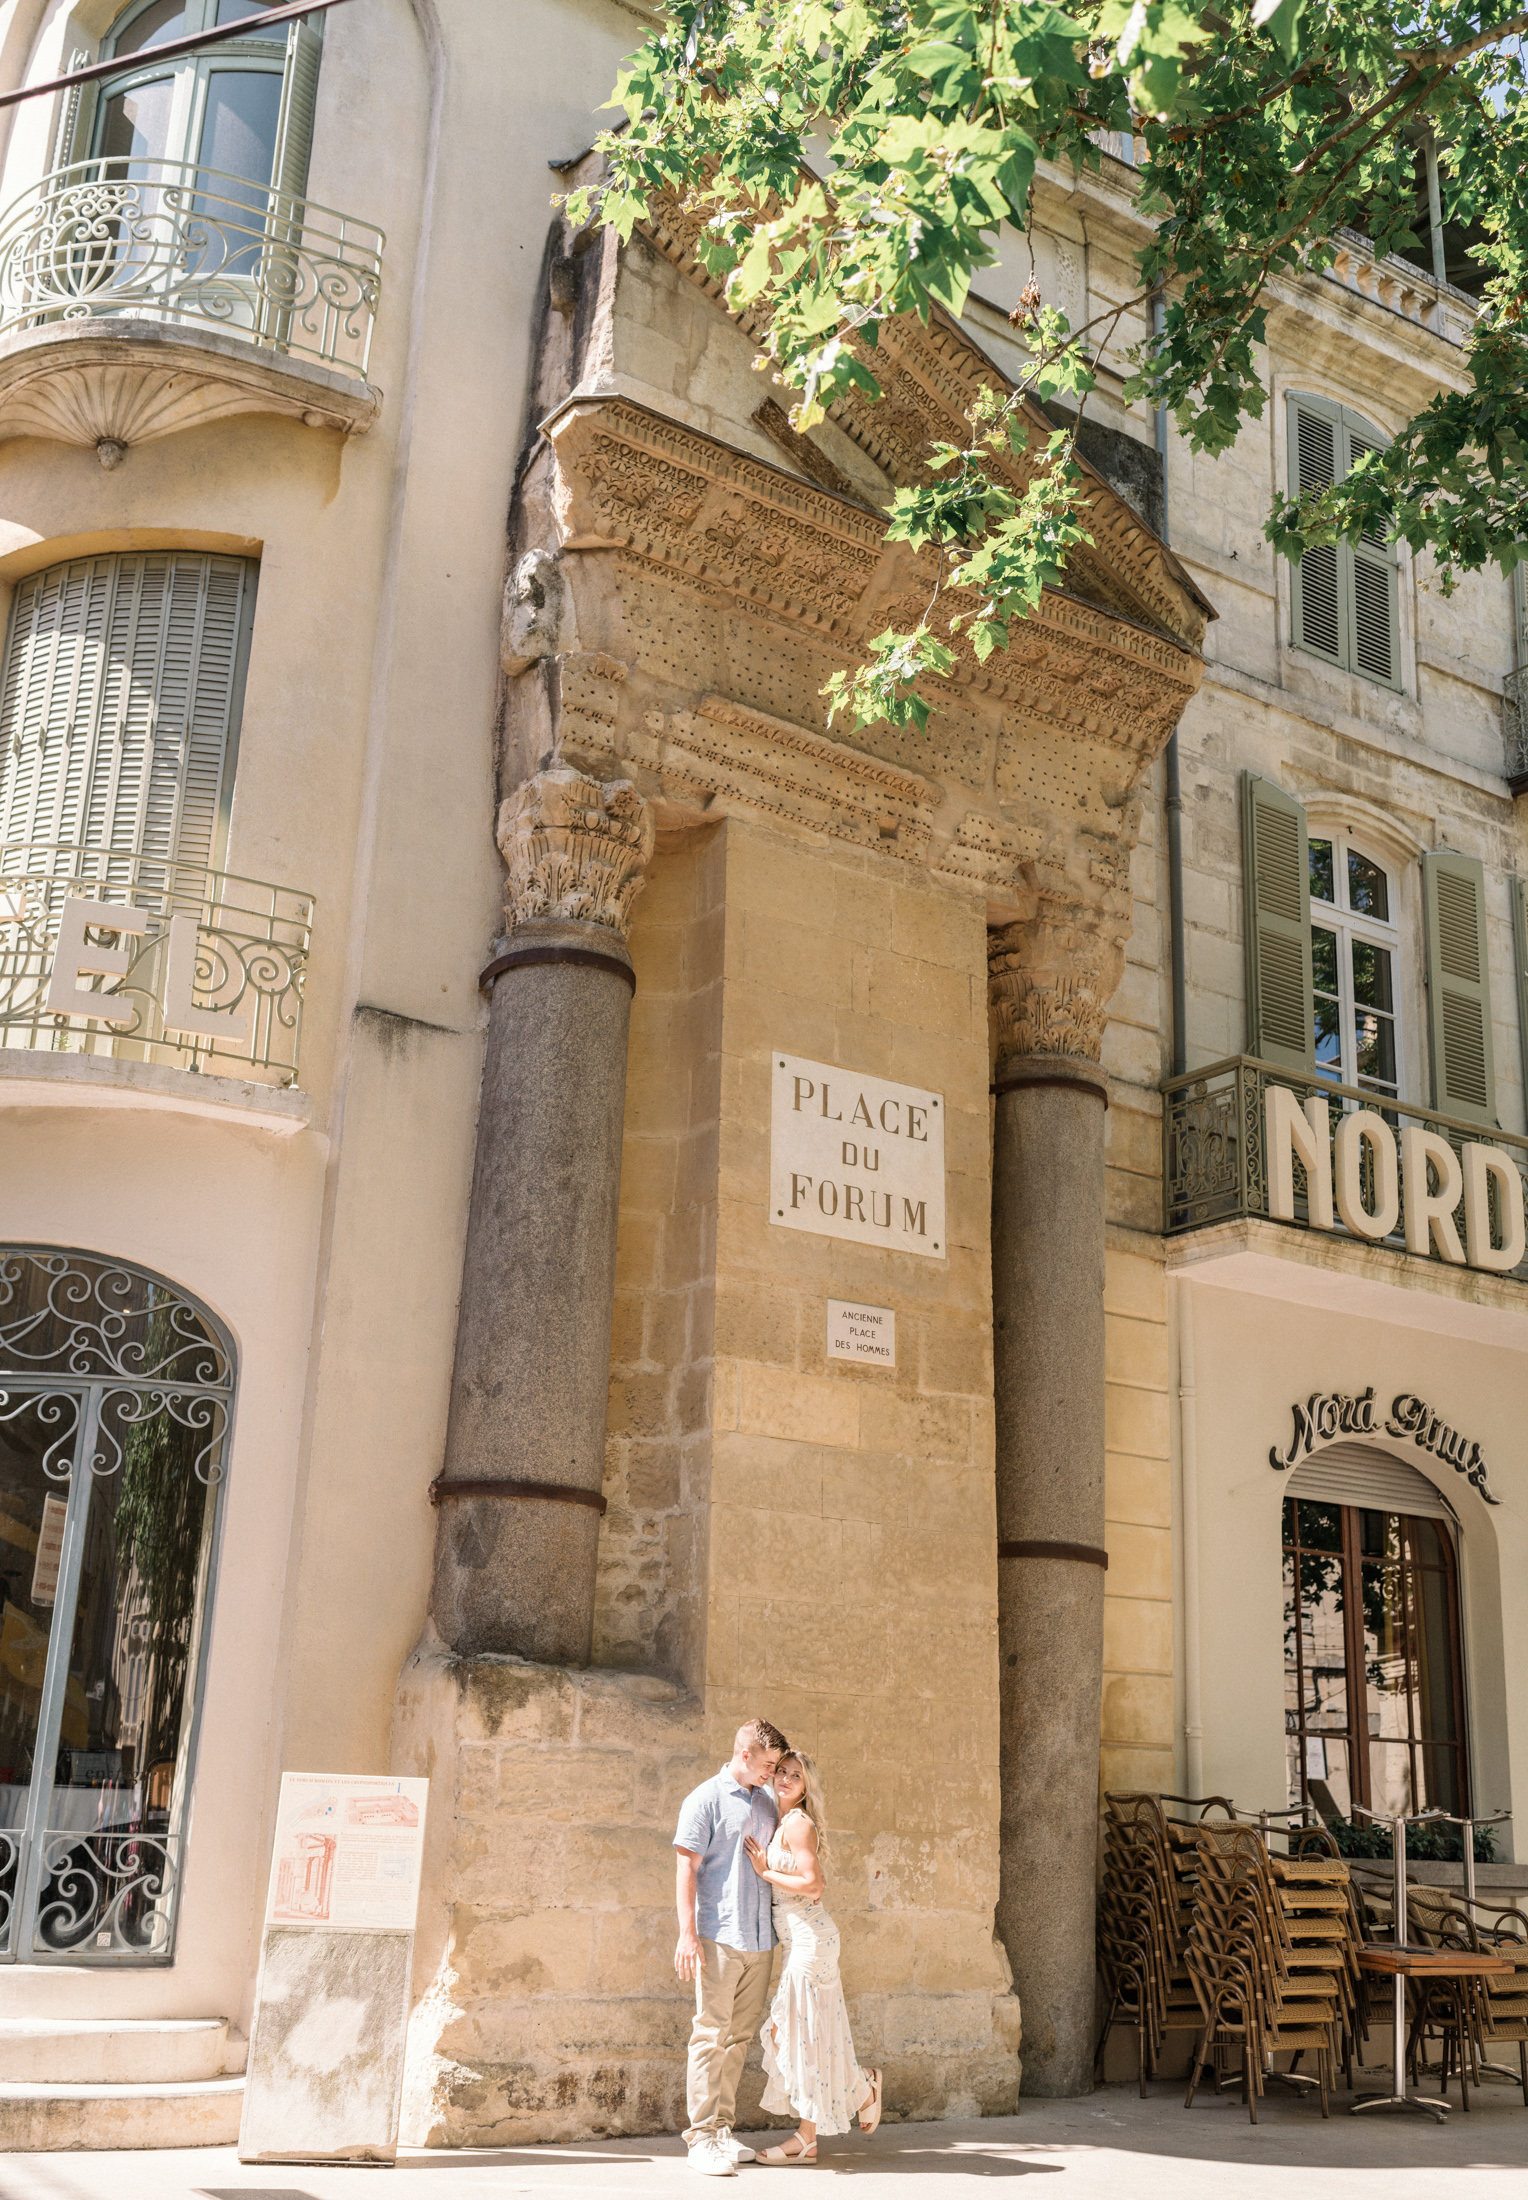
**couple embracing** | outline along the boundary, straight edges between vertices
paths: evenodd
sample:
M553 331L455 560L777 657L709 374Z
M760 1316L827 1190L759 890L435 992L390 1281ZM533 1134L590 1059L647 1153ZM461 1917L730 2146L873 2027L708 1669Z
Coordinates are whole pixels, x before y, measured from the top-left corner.
M766 1720L756 1719L738 1729L730 1762L685 1798L676 1830L678 1939L674 1962L679 1978L695 1982L696 2010L686 2063L689 2165L704 2174L735 2175L738 2163L804 2167L816 2162L816 2137L846 2132L856 2114L865 2137L875 2130L881 2116L881 2072L858 2068L838 1968L839 1933L822 1904L828 1848L825 1808L814 1764ZM733 2135L736 2092L754 2029L762 2028L766 2112L796 2114L798 2129L756 2154ZM768 1987L776 1941L786 1949L782 1975L767 2014Z

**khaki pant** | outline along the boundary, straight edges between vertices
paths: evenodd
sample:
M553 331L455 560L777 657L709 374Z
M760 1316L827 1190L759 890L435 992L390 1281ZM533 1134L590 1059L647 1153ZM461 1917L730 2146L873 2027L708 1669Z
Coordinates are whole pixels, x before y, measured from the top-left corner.
M687 2104L690 2121L684 2136L688 2144L733 2124L737 2090L750 2043L761 2026L767 2002L774 1951L747 1952L701 1937L702 1962L696 1977L696 2011L687 2055Z

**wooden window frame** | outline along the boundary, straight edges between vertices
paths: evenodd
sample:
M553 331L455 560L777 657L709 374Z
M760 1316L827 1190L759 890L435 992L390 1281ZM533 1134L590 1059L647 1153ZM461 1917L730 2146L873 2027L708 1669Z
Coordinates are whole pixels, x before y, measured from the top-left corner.
M1434 1569L1443 1573L1450 1658L1450 1679L1455 1740L1451 1744L1418 1737L1415 1732L1415 1696L1408 1686L1406 1746L1413 1807L1418 1793L1418 1753L1452 1749L1456 1758L1458 1815L1470 1814L1470 1755L1465 1715L1462 1618L1457 1555L1450 1523L1439 1520L1420 1522L1416 1517L1386 1509L1380 1517L1401 1521L1403 1570L1419 1573ZM1329 1506L1340 1513L1341 1552L1314 1552L1310 1555L1339 1558L1342 1584L1348 1725L1344 1730L1330 1729L1314 1738L1344 1741L1348 1752L1348 1781L1352 1802L1365 1809L1372 1808L1373 1784L1368 1723L1368 1689L1365 1674L1360 1511L1378 1509L1345 1504ZM1295 1733L1301 1803L1311 1809L1306 1750L1303 1638L1297 1606L1294 1631L1298 1713ZM1412 1555L1415 1545L1412 1531L1419 1525L1436 1529L1443 1556L1442 1568L1427 1569ZM1299 1561L1307 1547L1300 1541L1297 1511L1293 1544L1287 1539L1281 1513L1281 1560L1295 1556L1296 1597L1304 1598ZM1409 1671L1414 1664L1409 1634L1405 1652ZM1286 1499L1293 1503L1326 1504L1322 1499Z

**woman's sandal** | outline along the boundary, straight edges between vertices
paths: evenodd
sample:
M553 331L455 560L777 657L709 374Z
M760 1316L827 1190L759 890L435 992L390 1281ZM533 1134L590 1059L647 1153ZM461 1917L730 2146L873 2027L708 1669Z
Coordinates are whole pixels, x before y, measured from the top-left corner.
M861 2136L869 2138L878 2127L882 2113L882 2073L880 2069L873 2069L865 2073L872 2087L870 2098L857 2112Z
M761 2150L756 2155L757 2163L768 2166L814 2166L817 2159L815 2139L810 2146L802 2146L799 2133L792 2133L786 2141L777 2146ZM794 2141L796 2150L789 2151Z

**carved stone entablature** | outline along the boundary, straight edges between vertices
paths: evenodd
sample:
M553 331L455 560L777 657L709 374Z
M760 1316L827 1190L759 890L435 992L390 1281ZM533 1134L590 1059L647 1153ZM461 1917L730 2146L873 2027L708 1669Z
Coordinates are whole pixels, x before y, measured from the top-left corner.
M648 711L642 735L629 738L624 753L653 771L667 797L708 807L717 796L727 797L727 808L782 816L845 840L913 861L927 861L938 790L917 777L832 740L710 694L695 712Z
M762 600L795 619L856 639L862 626L861 605L882 561L885 524L878 516L624 399L603 399L569 404L547 426L558 457L556 511L565 549L624 547L699 579L711 580L742 598Z
M552 768L527 779L500 808L496 839L508 867L505 908L508 931L531 920L579 921L607 928L625 938L633 900L643 884L656 835L652 813L630 780L598 781L570 768Z
M572 399L544 425L557 460L552 502L562 550L620 549L701 589L761 607L770 618L816 634L853 656L889 624L915 622L934 593L934 562L887 538L883 517L621 397ZM935 703L957 702L964 691L994 696L1067 734L1097 735L1130 755L1137 771L1158 753L1203 673L1198 651L1162 632L1057 591L1047 591L1037 612L1010 644L981 665L959 637L955 676L929 689Z
M964 442L968 412L981 387L1008 389L1007 378L952 318L937 309L926 326L912 313L881 324L875 351L861 354L883 392L878 401L854 391L833 408L833 419L898 486L929 479L929 447L937 441ZM1072 555L1073 586L1081 596L1160 628L1196 649L1214 612L1185 569L1124 499L1080 455L1078 462L1089 484L1087 523L1094 545L1081 547ZM706 272L696 253L700 218L669 199L659 199L642 233L686 276L727 308L722 286ZM1054 427L1038 405L1026 403L1032 449L1042 445ZM1030 474L1024 458L1008 455L999 470L1020 491ZM757 308L732 315L749 335L761 337L766 323Z
M132 447L236 414L283 414L307 425L361 434L373 424L381 408L381 393L356 377L294 359L211 328L194 330L139 320L93 318L34 329L0 341L0 439L28 435L98 451L109 466Z

